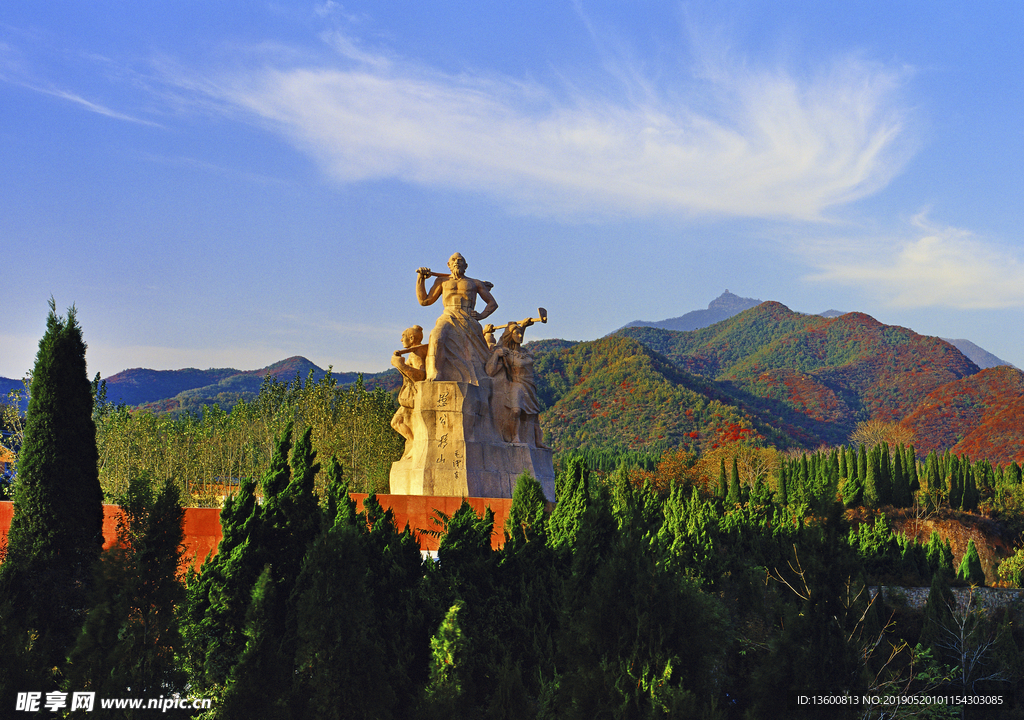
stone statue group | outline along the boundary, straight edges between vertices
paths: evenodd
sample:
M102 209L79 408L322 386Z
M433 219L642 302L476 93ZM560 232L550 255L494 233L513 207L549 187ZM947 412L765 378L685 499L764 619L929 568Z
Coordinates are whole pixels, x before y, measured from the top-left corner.
M539 420L540 409L533 369L533 357L522 346L525 330L535 322L547 322L547 312L539 308L538 317L509 322L501 326L479 324L499 307L491 293L492 284L465 276L468 262L457 252L448 261L449 273L436 273L423 266L416 271L416 295L420 304L427 307L440 299L444 308L425 344L421 326L410 327L401 335L404 348L393 353L392 364L404 375L398 408L391 425L407 440L403 458L391 467L391 493L434 495L445 494L510 498L516 476L525 470L534 474L553 500L553 473L550 450L544 445ZM486 304L481 312L474 309L478 298ZM425 283L430 277L436 278L428 291ZM497 329L503 331L495 342Z

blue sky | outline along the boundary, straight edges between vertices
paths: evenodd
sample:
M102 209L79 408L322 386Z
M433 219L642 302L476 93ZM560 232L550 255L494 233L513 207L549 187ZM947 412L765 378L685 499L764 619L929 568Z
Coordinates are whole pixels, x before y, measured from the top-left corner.
M295 354L339 371L384 369L408 325L431 327L439 311L415 303L415 268L442 268L452 251L465 254L471 276L493 281L498 323L549 310L550 324L531 328L526 338L594 339L634 319L659 320L704 307L726 288L741 296L780 301L796 311L857 310L925 334L968 339L1023 368L1024 248L1024 4L929 2L471 2L92 2L7 3L0 7L0 226L3 266L0 376L19 377L31 367L51 295L61 310L75 303L88 342L90 371L108 376L129 367L259 367Z

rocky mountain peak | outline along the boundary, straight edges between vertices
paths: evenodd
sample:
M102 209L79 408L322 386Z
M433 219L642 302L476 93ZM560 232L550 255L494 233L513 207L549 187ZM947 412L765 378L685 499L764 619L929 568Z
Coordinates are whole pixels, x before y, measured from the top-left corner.
M746 298L740 297L732 293L727 288L720 296L713 300L708 305L708 309L713 310L726 311L734 314L760 303L760 299Z

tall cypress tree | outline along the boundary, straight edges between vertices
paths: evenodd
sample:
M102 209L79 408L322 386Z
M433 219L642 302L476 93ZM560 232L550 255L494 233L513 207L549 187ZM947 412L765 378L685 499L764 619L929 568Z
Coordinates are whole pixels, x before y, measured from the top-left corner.
M941 570L951 576L953 575L953 555L948 539L943 541L937 531L933 530L925 550L927 563L930 571L934 573Z
M545 511L546 505L542 487L539 482L525 471L518 478L513 494L513 501L504 527L506 544L515 547L534 541L545 544L547 537L547 520Z
M950 508L957 509L961 508L963 503L964 491L964 480L962 472L962 467L957 456L953 455L949 461L949 492L948 496Z
M573 456L564 472L559 475L562 492L558 496L558 502L549 519L548 543L557 550L569 553L575 544L582 516L590 503L589 479L590 471L585 461Z
M253 588L251 601L248 605L245 627L246 643L237 663L230 670L218 711L218 717L227 720L259 717L271 720L286 720L288 716L281 691L292 673L292 668L281 662L279 636L274 630L279 621L274 612L280 604L275 597L277 587L273 581L271 568L268 564L260 574Z
M1008 469L1008 475L1012 484L1021 484L1022 480L1022 472L1021 467L1017 462L1012 462Z
M965 463L963 468L964 474L962 505L963 510L977 510L980 497L979 491L976 482L976 474L969 463Z
M868 476L868 460L866 446L862 443L860 446L859 451L857 473L862 485L865 487L865 491L867 490Z
M917 492L920 488L920 484L918 475L917 464L914 447L911 445L905 449L904 464L904 470L908 477L908 483L912 494Z
M807 456L804 452L801 456L798 472L799 484L804 498L809 500L813 495L811 485L811 474Z
M51 298L47 327L36 357L14 495L14 515L8 538L8 555L0 570L0 605L7 607L0 619L0 636L27 631L35 635L31 656L43 673L63 662L82 621L94 564L102 550L103 497L98 478L98 459L92 389L86 370L86 346L73 306L64 317L58 317ZM32 676L33 668L20 669Z
M864 476L857 472L857 454L852 448L843 453L845 458L849 452L846 463L847 469L846 482L843 483L843 504L849 508L864 504Z
M876 447L867 455L864 479L864 494L865 504L878 508L881 504L877 488L879 471L878 454L878 448Z
M928 491L933 504L937 506L942 501L946 495L946 489L941 470L939 460L935 451L931 451L926 459L926 473L928 485Z
M878 506L888 505L892 504L892 476L889 452L887 443L881 443L876 450L877 454L877 472L875 482L875 490L877 498Z
M910 507L913 503L913 496L910 487L910 482L906 471L904 467L904 455L901 449L894 453L893 466L892 503L895 507L901 508Z
M982 567L980 558L973 539L970 539L966 550L957 571L957 577L967 581L973 585L985 585L985 575Z
M780 463L777 479L777 500L780 506L787 506L789 502L788 491L788 472L784 463Z
M223 534L217 555L205 565L203 573L189 589L186 631L192 686L203 689L224 683L246 646L246 615L256 583L267 564L272 564L271 582L277 585L284 569L276 567L285 562L293 563L286 572L297 573L296 561L301 564L302 554L291 553L292 539L286 537L285 509L281 495L293 480L288 461L293 427L290 423L277 441L270 467L261 480L264 497L263 505L256 503L254 479L243 479L238 494L226 502L220 518ZM263 596L265 602L287 600L290 589L275 587L274 592ZM280 615L279 608L270 608L270 615L276 621ZM269 631L277 626L265 626L261 632Z
M742 492L739 475L737 459L733 458L728 494L726 500L727 504L736 504L742 502Z

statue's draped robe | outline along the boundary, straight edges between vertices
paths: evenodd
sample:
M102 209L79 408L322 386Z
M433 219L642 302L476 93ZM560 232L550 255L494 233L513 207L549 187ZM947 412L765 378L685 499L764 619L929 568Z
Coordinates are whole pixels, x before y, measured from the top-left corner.
M522 349L510 351L503 356L493 351L493 356L488 368L495 380L492 405L496 423L506 441L516 441L534 444L535 436L526 430L530 422L526 417L539 415L540 410L533 370L533 356Z
M433 380L463 382L479 385L480 379L489 377L484 369L489 352L480 324L468 314L471 308L464 307L457 299L445 307L430 336L426 363L427 378Z

